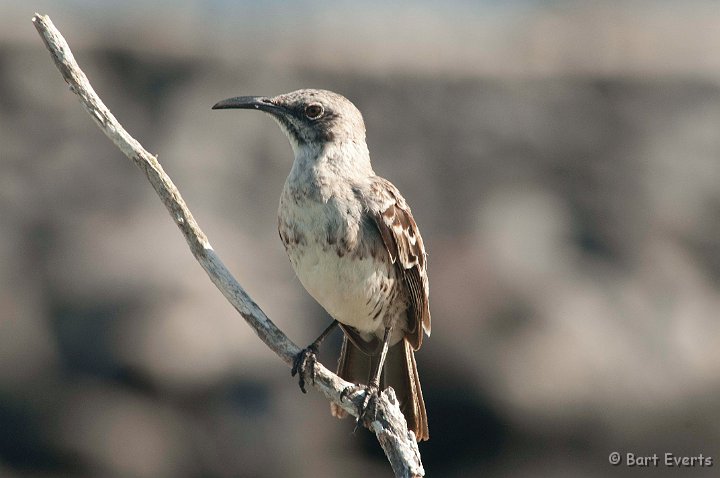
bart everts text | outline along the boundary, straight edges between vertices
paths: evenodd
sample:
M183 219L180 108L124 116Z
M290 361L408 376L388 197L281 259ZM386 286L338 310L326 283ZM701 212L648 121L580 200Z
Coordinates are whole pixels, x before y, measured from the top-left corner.
M663 467L672 468L694 468L711 467L715 464L713 457L700 453L690 456L668 452L659 454L655 453L647 455L629 452L622 453L615 451L609 454L608 459L609 463L614 466L621 466L643 468Z

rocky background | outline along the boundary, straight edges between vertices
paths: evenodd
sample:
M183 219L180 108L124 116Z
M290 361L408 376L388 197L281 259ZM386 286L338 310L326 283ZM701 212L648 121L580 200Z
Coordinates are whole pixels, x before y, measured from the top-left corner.
M280 93L303 87L329 88L350 97L364 113L375 171L395 182L411 204L429 251L433 334L417 355L429 414L431 440L420 447L428 477L579 477L636 476L639 470L607 463L610 452L662 455L652 476L712 476L720 463L720 7L716 2L575 2L565 1L335 2L125 1L0 1L0 477L161 477L392 476L373 435L330 417L326 400L316 393L301 394L285 366L264 347L204 275L145 179L97 129L65 86L30 22L34 10L49 14L66 37L97 91L126 128L161 160L224 261L271 318L298 344L309 343L330 320L294 277L276 233L277 200L292 159L289 145L271 119L259 114L209 110L216 101L234 95ZM714 468L675 469L661 466L666 451L677 456L712 456ZM332 368L340 343L337 335L326 343L321 360Z

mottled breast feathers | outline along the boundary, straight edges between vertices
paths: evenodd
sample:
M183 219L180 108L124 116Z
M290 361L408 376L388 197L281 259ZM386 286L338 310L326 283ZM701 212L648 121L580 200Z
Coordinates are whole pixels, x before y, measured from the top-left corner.
M377 182L374 186L382 188L389 197L389 203L380 211L373 213L374 219L391 260L400 273L406 288L407 294L409 299L407 339L415 350L419 349L422 343L424 331L429 337L431 330L431 320L429 308L429 287L426 268L426 256L423 241L409 207L395 186L388 181L378 177Z

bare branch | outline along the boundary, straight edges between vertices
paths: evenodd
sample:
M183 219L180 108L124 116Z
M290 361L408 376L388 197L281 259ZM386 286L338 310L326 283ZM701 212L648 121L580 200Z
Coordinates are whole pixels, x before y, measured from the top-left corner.
M219 258L183 200L178 190L163 169L155 156L151 154L124 129L94 91L86 76L79 67L67 43L48 16L36 14L32 20L60 72L72 91L78 96L83 107L109 139L136 165L143 171L185 238L193 254L212 281L267 346L273 350L289 367L300 350L266 315L234 278ZM366 416L373 416L373 420L367 419L363 425L375 433L392 466L397 477L425 476L414 434L409 432L392 388L380 393L374 407ZM318 363L315 368L316 373L314 386L329 399L354 416L358 416L358 408L365 396L364 390L341 398L342 391L353 385L345 381Z

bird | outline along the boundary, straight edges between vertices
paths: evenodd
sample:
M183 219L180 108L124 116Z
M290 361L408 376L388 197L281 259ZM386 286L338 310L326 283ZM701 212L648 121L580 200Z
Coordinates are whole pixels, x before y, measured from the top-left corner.
M292 373L299 374L300 389L305 393L304 378L308 361L314 365L321 341L338 325L344 332L337 372L340 377L367 389L369 397L388 387L394 389L410 431L414 432L417 441L429 439L427 415L414 354L422 346L424 334L430 337L431 327L426 251L417 224L405 199L394 185L374 172L366 141L366 129L362 114L352 102L340 94L320 89L303 89L275 96L237 96L216 103L212 109L247 109L265 112L276 121L289 140L295 158L281 194L278 212L278 233L297 277L306 290L334 320L332 324L296 358ZM332 403L330 412L340 419L348 413Z

